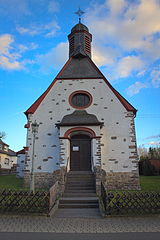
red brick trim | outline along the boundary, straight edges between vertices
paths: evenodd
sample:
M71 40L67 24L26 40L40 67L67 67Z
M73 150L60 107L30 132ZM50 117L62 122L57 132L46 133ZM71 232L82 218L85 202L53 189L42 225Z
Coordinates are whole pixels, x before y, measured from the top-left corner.
M33 114L36 110L45 97L56 82L57 81L55 78L54 80L43 94L36 100L26 112L24 112L27 117L28 117L28 114Z
M59 76L60 75L61 75L66 68L70 63L72 61L72 57L70 58L69 59L65 64L61 70L56 77L56 80Z
M24 125L24 128L29 128L30 127L30 123L28 123Z
M69 138L70 140L70 134L74 132L83 131L89 133L91 138L97 138L96 134L95 133L92 129L84 127L76 127L74 128L69 129L65 132L64 137L65 138Z
M79 110L84 109L85 109L89 107L92 103L93 99L91 94L88 92L83 90L79 90L74 92L69 96L69 103L72 107L76 109L81 109ZM78 93L86 94L89 98L90 99L89 104L88 104L85 106L81 107L75 106L72 102L72 97L76 94L80 94Z

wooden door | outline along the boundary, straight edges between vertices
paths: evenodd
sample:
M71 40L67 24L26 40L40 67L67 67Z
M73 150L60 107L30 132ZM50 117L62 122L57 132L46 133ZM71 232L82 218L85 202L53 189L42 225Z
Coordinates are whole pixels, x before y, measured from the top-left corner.
M70 154L71 152L70 169L73 171L86 171L91 170L91 140L89 136L85 135L76 135L71 138L71 147Z

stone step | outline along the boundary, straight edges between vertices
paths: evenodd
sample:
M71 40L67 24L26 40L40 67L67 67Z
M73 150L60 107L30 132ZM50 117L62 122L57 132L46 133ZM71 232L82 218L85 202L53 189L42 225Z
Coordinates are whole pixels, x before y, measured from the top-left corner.
M65 192L63 193L69 193L67 194L72 193L96 193L96 190L94 189L86 189L88 190L84 189L83 190L81 189L82 190L74 189L65 189Z
M66 181L66 186L71 184L72 186L72 184L75 185L81 185L90 184L95 186L95 182L93 181Z
M95 177L67 177L67 181L74 181L78 182L85 181L95 181L94 178Z
M91 171L69 171L67 175L69 176L70 175L78 175L76 174L83 175L93 175L95 174Z
M94 185L95 187L95 182L91 181L80 181L82 182L78 181L79 182L75 181L68 181L67 180L66 185L74 184L72 185L82 185L87 184Z
M72 198L70 197L66 198L68 197L64 197L58 202L61 204L98 204L98 200L97 197L89 197L83 198L85 197L81 198L83 197L76 197Z
M83 182L85 183L67 183L66 186L70 186L77 187L75 186L79 187L81 186L84 187L82 186L91 187L95 188L95 184L93 183L89 183Z
M72 178L92 178L95 176L92 174L68 174L67 177Z
M65 191L62 198L60 199L59 204L59 208L72 209L86 209L86 208L90 209L94 208L98 208L99 204L98 203L98 199L96 195L96 189L95 185L94 174L90 171L72 171L67 174L67 180L65 188Z
M85 190L93 190L96 188L89 186L66 186L66 190L80 190L78 191Z
M68 194L67 192L63 194L63 197L96 197L97 196L95 192L91 193L88 192L84 193L79 192L73 193L69 192Z
M81 182L84 181L82 182L89 181L94 181L94 178L86 177L69 177L68 176L67 181L72 181Z
M94 204L89 203L91 204L85 203L81 203L77 204L71 203L73 204L59 204L59 208L72 208L70 209L75 208L97 208L100 206L96 203L92 203Z

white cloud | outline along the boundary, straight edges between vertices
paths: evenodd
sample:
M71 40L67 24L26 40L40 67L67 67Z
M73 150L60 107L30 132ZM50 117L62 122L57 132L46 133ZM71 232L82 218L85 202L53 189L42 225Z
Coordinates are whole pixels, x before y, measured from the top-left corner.
M19 33L23 35L24 34L31 35L32 36L36 35L40 33L39 30L39 28L33 27L33 26L29 28L21 27L22 26L17 26L17 28L16 28Z
M39 46L39 45L33 42L26 45L20 44L19 44L17 48L19 51L19 53L25 53L23 52L34 50L38 48Z
M31 64L34 62L31 60L22 58L22 53L35 49L37 46L36 44L32 43L27 46L26 46L22 44L17 45L13 36L9 34L2 34L4 35L0 35L0 68L8 70L19 70L24 69L25 65L27 64Z
M126 5L126 4L125 0L117 0L119 1L115 0L108 0L108 6L110 10L111 15L116 15L121 13ZM107 5L107 2L106 3Z
M9 53L10 48L11 50L11 44L14 40L12 36L13 35L7 34L3 34L5 35L1 35L0 38L0 52L1 54L5 54L8 55Z
M160 70L158 69L154 70L153 69L150 75L152 80L152 83L153 87L158 88L160 87Z
M108 42L112 41L114 42L124 49L130 50L131 49L141 49L146 48L143 50L147 51L146 44L150 40L147 37L160 31L160 6L156 0L141 0L135 4L134 2L130 2L126 0L112 0L108 1L106 0L104 4L99 4L101 5L96 4L91 7L92 9L88 10L87 19L87 23L90 27L91 31L98 40L104 41L104 36Z
M115 46L119 48L119 53L121 53L121 57L118 55L116 63L118 63L117 67L121 67L122 62L124 53L129 55L133 54L133 50L135 53L135 58L138 57L141 59L141 67L143 64L147 66L151 63L159 58L160 54L160 39L156 35L160 30L160 6L159 1L155 0L142 0L138 1L116 0L106 0L100 4L94 4L87 10L88 14L86 14L86 22L89 27L90 31L94 36L93 40L94 44L97 48L101 45L101 50L98 55L103 55L104 49L105 47L107 51L108 45L115 50ZM124 75L128 76L128 73L132 73L132 71L128 72L124 68ZM115 58L114 54L110 56L112 62ZM135 70L137 70L137 65L134 61ZM103 65L105 60L101 60ZM107 58L105 63L108 64ZM116 72L116 65L115 70Z
M18 49L19 47L19 52L22 53L28 51L28 47L22 44L19 44Z
M23 67L20 62L19 62L15 60L12 61L12 59L4 56L0 56L0 66L5 69L12 70L18 70L23 68Z
M37 63L41 65L41 69L44 71L49 71L51 70L60 68L68 58L68 42L60 42L56 47L51 49L48 53L39 55L37 57Z
M147 143L144 144L149 145L153 145L157 146L160 145L160 142L156 141L151 141Z
M146 73L150 73L151 69L154 64L160 57L160 4L159 0L141 0L137 1L119 0L106 0L102 3L92 2L86 13L86 23L90 31L93 35L93 46L96 46L94 60L98 65L111 69L109 74L112 78L112 80L117 80L120 78L126 78L131 76L140 77L144 76ZM152 85L155 87L159 87L159 73L158 72L152 72ZM140 90L135 82L136 92ZM112 49L109 54L106 54L108 49ZM139 85L139 87L144 88L144 85ZM148 86L150 85L143 83Z
M121 58L119 62L118 61L117 70L117 74L120 78L124 78L130 76L133 71L137 71L142 69L144 65L142 61L139 57L135 56L128 56Z
M139 82L135 82L135 83L128 87L127 90L127 94L130 96L132 96L139 93L141 89L146 88L147 88L147 85L143 83Z
M16 28L19 33L23 35L29 35L33 36L37 35L42 34L46 37L50 37L54 36L57 32L59 29L60 31L60 27L56 21L52 21L44 25L33 25L27 28L26 27L18 26Z
M16 70L22 69L23 67L19 61L17 59L21 58L20 57L20 54L13 51L12 43L14 42L14 39L12 35L8 34L5 34L0 36L0 67L4 69L13 70L13 69Z
M159 139L160 138L160 134L156 135L154 135L144 138L146 139L150 139L155 138Z
M144 75L146 71L147 70L143 70L137 73L138 78L139 77L144 76Z
M50 37L54 36L57 32L59 29L60 31L60 27L56 21L53 21L49 23L44 26L44 30L46 30L46 34L45 35L46 37Z
M93 46L92 55L93 61L99 66L103 66L109 64L113 64L114 62L114 57L115 59L117 55L117 51L116 53L115 50L110 47L97 46L95 46L97 45Z
M58 12L60 7L58 2L54 0L52 0L51 2L50 0L48 7L48 11L52 13L54 12Z

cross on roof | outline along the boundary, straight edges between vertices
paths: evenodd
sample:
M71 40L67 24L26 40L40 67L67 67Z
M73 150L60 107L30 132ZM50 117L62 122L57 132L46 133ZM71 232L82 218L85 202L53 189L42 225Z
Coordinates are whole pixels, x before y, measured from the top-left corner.
M79 8L77 12L74 13L79 16L79 23L81 23L81 16L86 12L83 11Z

